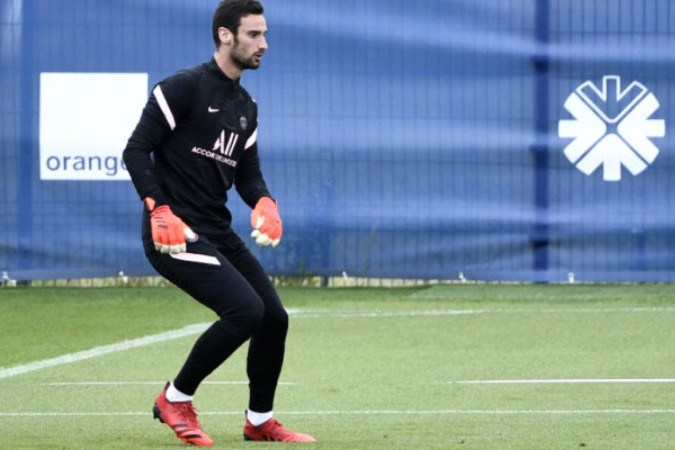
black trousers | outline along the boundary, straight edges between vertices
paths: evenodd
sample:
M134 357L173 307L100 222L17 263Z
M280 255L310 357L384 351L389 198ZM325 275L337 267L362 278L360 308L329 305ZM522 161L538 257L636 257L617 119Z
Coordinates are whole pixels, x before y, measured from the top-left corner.
M202 236L195 242L187 244L187 252L176 255L162 254L154 249L146 215L144 222L143 239L146 256L158 273L220 316L197 340L174 381L176 388L189 395L194 394L200 383L246 341L250 339L247 360L247 371L250 393L249 410L263 412L272 411L275 393L284 358L285 341L288 327L288 316L275 290L262 266L237 235L231 231L218 238L207 239Z

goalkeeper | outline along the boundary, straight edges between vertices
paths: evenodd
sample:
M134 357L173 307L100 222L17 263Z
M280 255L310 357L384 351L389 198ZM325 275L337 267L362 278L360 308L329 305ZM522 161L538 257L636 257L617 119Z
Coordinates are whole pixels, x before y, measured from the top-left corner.
M233 185L243 201L251 207L252 236L258 245L275 247L282 237L282 225L277 206L262 177L257 146L258 124L257 106L239 82L245 69L257 69L267 48L267 29L262 4L252 0L222 0L213 14L212 33L216 49L213 58L198 66L178 72L155 85L122 156L143 204L142 239L146 256L156 271L220 317L197 340L176 376L155 399L154 417L168 425L182 442L200 446L210 446L214 443L201 428L191 401L201 382L225 361L238 348L250 339L246 366L250 392L243 432L246 440L313 442L311 436L286 429L272 417L275 393L282 366L289 318L264 269L231 227L231 214L226 205L228 192Z

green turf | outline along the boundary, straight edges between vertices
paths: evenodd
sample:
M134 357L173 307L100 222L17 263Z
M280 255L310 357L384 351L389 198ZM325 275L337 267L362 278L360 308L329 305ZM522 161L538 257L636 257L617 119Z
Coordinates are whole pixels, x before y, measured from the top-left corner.
M413 288L347 289L284 288L279 291L292 315L285 366L275 408L277 418L290 427L314 434L320 442L308 445L258 444L241 441L242 413L246 406L245 351L239 351L201 387L195 400L203 427L221 448L414 449L672 449L675 438L675 383L466 384L462 381L493 380L624 379L675 379L675 285L455 285ZM0 449L182 449L168 428L152 420L150 407L163 382L174 375L197 335L190 336L0 378ZM214 320L212 314L174 288L31 288L0 290L0 372L39 361Z

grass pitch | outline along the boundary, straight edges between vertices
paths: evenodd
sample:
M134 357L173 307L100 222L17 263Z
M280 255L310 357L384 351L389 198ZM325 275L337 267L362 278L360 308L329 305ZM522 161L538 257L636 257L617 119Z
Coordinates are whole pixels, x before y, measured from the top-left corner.
M244 443L241 433L247 400L244 349L240 350L201 386L195 400L204 430L216 441L215 448L296 447L331 449L671 449L675 440L675 286L669 285L452 285L411 288L341 289L283 288L279 291L291 315L286 362L275 406L275 416L289 427L315 435L317 444L274 444ZM151 403L166 381L175 375L201 328L215 319L211 313L174 288L31 288L0 290L0 449L174 449L183 447L166 426L152 420Z

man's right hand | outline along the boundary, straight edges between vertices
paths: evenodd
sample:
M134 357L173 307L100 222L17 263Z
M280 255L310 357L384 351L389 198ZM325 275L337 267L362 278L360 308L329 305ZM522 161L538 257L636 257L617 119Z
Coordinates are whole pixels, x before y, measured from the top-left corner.
M197 239L197 235L179 218L174 214L168 205L155 206L153 200L149 198L145 200L146 207L150 210L150 216L152 237L156 250L162 253L176 254L181 253L186 251L186 240L193 241Z

